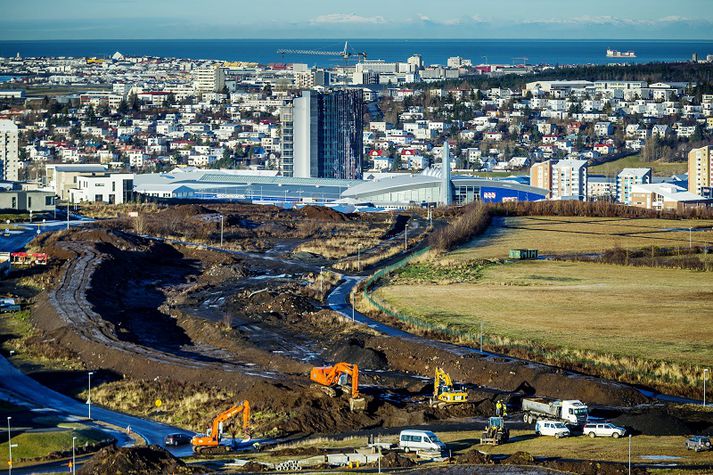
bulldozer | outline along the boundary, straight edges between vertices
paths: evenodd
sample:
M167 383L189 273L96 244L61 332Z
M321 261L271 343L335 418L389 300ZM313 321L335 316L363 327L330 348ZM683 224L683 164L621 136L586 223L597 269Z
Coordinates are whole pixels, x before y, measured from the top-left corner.
M452 404L464 403L468 402L468 393L461 388L454 386L450 375L440 368L435 368L434 387L432 405L436 406L440 406Z
M366 407L366 400L359 394L358 387L358 365L341 362L333 366L312 368L310 372L310 380L314 382L320 389L331 397L337 397L342 388L347 386L351 377L351 386L350 411L363 411Z
M250 403L246 400L238 404L219 414L213 420L211 426L207 431L206 435L198 435L192 438L191 443L194 454L219 454L232 451L233 447L228 445L219 445L223 434L223 423L242 413L242 427L244 432L249 436L250 408Z
M483 431L480 442L481 444L496 445L507 443L509 439L509 429L505 426L503 417L490 417L487 425Z

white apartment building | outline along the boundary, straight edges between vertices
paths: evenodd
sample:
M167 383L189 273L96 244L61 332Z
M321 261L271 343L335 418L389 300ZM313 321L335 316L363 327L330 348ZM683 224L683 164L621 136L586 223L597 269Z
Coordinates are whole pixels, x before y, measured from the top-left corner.
M587 160L566 159L560 161L552 166L552 185L551 194L553 199L557 199L578 200L583 201L587 199L588 186L587 185Z
M711 187L713 187L713 149L709 146L691 150L688 155L688 188L689 192L708 197L711 195Z
M624 168L617 176L616 186L617 194L617 201L630 206L631 200L632 186L651 183L652 179L652 168Z
M18 181L19 158L18 137L18 128L11 120L0 120L0 179L8 181Z
M225 86L225 74L223 69L216 66L196 69L193 73L194 82L193 80L194 89L198 94L207 93L222 92Z
M133 174L117 173L104 173L94 174L88 175L81 175L76 178L76 187L69 190L70 200L73 203L90 202L102 202L112 204L120 204L129 200L133 191Z

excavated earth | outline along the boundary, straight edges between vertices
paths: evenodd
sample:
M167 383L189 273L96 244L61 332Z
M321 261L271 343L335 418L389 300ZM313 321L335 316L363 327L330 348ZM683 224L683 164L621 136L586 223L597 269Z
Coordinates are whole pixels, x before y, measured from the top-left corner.
M44 249L50 254L56 285L38 297L32 319L46 340L67 349L91 368L105 369L136 380L175 381L231 389L239 398L248 399L256 410L284 414L276 427L262 427L275 433L325 433L381 427L407 426L442 419L491 415L496 397L529 394L574 398L608 406L630 406L647 401L636 389L592 378L573 379L557 369L515 361L460 354L402 339L384 336L321 307L307 279L320 271L313 263L284 259L277 253L258 255L244 252L224 253L177 245L98 227L69 233L58 233L44 240ZM367 397L367 411L353 414L343 398L331 398L309 385L307 374L311 366L349 360L360 365L361 390ZM474 403L437 409L427 405L435 366L444 367L455 379L466 382ZM321 218L337 224L345 218L318 210ZM317 215L315 210L307 209L301 213Z

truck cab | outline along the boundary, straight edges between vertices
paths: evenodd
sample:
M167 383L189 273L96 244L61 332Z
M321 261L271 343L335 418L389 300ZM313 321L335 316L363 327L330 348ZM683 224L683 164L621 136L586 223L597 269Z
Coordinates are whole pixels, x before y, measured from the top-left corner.
M588 415L588 408L585 404L578 400L564 400L562 403L562 409L561 418L571 425L580 427L587 423Z

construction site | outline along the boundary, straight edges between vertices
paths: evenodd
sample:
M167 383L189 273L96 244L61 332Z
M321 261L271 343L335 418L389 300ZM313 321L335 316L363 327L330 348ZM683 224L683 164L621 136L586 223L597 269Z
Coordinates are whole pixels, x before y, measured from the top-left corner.
M497 452L506 447L530 443L538 420L555 418L574 425L572 442L585 438L587 417L626 427L627 435L679 437L681 450L686 435L713 432L713 412L694 409L684 401L673 405L644 388L448 342L435 335L411 334L386 317L373 319L353 309L357 284L374 272L426 246L433 229L445 225L447 217L416 212L349 215L314 206L291 211L265 206L225 204L154 207L99 219L79 228L42 234L28 248L42 256L4 283L3 291L17 296L29 311L32 346L18 352L55 361L53 365L36 365L28 375L49 389L96 406L161 424L177 434L175 446L145 437L134 447L107 447L82 466L79 473L107 473L107 467L120 467L117 473L215 473L312 470L403 471L410 473L650 473L655 463L625 464L626 442L620 442L621 452L601 463L591 454L537 457L522 450ZM713 459L703 456L690 474L710 470ZM91 372L90 390L86 387L87 372ZM476 466L482 471L467 471L465 466Z

